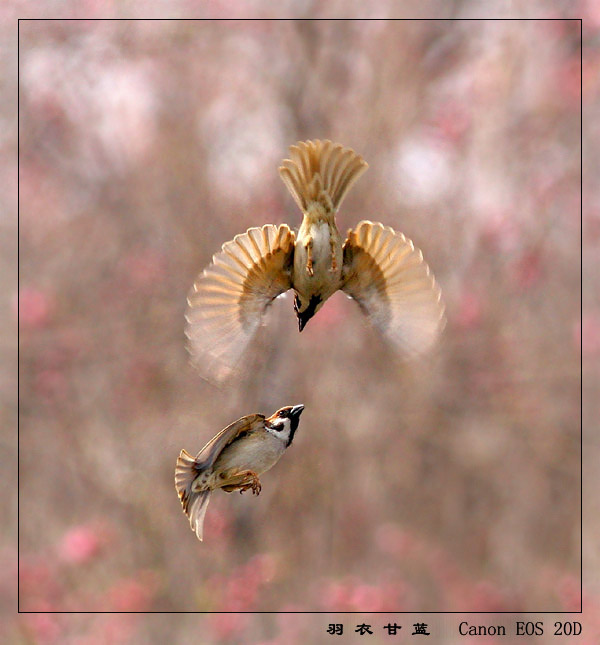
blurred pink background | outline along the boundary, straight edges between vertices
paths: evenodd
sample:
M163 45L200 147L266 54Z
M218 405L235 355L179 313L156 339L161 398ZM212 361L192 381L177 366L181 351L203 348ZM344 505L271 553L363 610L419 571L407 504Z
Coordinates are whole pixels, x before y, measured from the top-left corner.
M580 607L580 340L587 375L600 356L600 308L596 292L586 291L583 321L580 316L580 23L573 21L446 21L353 22L25 21L20 26L20 289L5 276L12 329L20 328L20 609L39 611L410 611L574 611ZM277 174L277 166L295 140L325 137L356 149L371 165L345 201L337 221L342 232L362 219L381 221L406 234L421 248L443 290L449 322L436 352L415 364L397 363L354 304L338 293L299 336L290 296L275 302L267 321L255 379L246 377L218 389L200 379L188 364L183 333L186 294L196 276L223 243L252 225L285 222L297 228L301 217ZM213 434L240 416L300 402L306 406L293 446L263 480L261 497L215 494L208 510L204 544L194 538L173 488L174 464L181 447L195 454ZM205 643L306 643L324 637L293 617L214 615L192 620L180 615L145 621L138 615L65 616L32 613L4 628L15 642L184 642L200 632ZM589 176L585 189L595 196L585 217L586 272L596 270L600 223L597 177ZM584 111L598 102L598 44L584 51ZM581 3L588 31L600 23L590 4ZM589 603L599 605L597 583L589 583ZM15 555L7 541L1 555L9 563ZM463 16L472 3L458 3L455 17ZM5 377L5 391L13 394L14 379Z

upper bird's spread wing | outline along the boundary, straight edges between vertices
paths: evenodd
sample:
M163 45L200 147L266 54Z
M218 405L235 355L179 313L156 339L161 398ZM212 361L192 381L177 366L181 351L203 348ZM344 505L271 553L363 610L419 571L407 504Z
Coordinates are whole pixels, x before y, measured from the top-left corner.
M267 308L273 299L291 287L291 272L295 235L286 224L278 226L266 225L261 228L252 228L223 245L221 252L215 255L211 264L197 279L188 297L187 324L186 332L189 342L188 346L193 363L206 378L219 381L230 375L257 329Z
M264 415L257 414L253 414L242 417L225 428L221 431L207 443L197 455L195 459L196 465L196 469L200 471L212 466L225 447L232 442L243 433L254 431L263 425L265 419Z
M350 230L344 245L344 261L342 290L355 299L374 325L405 355L414 356L426 351L435 341L444 324L444 307L441 301L441 292L419 250L403 235L382 224L362 220L354 230Z

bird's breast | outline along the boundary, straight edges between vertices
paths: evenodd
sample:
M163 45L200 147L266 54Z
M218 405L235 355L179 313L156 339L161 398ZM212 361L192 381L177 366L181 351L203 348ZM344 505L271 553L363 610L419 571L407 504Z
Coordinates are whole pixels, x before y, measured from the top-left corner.
M285 443L267 432L260 432L240 439L227 446L215 462L213 472L230 469L251 470L259 475L270 469L279 459L285 450Z
M320 294L324 300L340 287L342 264L342 248L340 238L334 224L324 220L309 223L306 217L297 235L294 253L294 263L293 284L295 289L309 299L311 295ZM308 271L309 257L312 261L312 271Z

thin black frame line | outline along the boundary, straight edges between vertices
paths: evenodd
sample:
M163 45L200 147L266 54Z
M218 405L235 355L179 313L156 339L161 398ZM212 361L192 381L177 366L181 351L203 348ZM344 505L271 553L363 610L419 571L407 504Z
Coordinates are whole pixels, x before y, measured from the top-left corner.
M583 19L579 19L580 25L580 40L579 44L580 50L580 371L581 375L580 380L580 613L583 613Z
M481 611L451 611L441 612L428 610L428 611L342 611L335 610L299 611L186 611L179 610L169 611L162 610L150 611L85 611L36 611L22 610L20 614L59 614L63 615L72 614L76 615L83 614L135 614L139 615L148 614L197 614L202 615L225 614L267 615L276 614L336 614L385 615L428 615L432 614L451 615L500 614L517 616L530 614L539 615L551 615L580 614L580 611Z
M558 21L562 22L571 21L581 21L581 18L553 18L549 17L539 18L506 18L502 17L494 18L371 18L214 18L97 18L33 18L29 17L17 19L25 21L55 21L66 22L83 21L87 22L118 21L170 21L193 22L286 22L328 21L333 22L369 22L373 21L392 22L404 21L417 22L443 22L458 21L471 22L494 21Z
M55 21L66 22L87 20L100 21L194 21L209 22L274 21L353 21L360 22L380 20L390 22L405 21L418 22L441 21L445 22L454 21L562 21L579 21L580 25L580 232L580 321L583 322L583 18L577 18L381 18L348 19L344 18L255 18L246 19L228 18L96 18L92 19L76 18L17 18L17 25L17 214L17 359L20 366L20 328L18 323L20 306L20 118L20 21ZM27 611L20 609L20 373L17 369L17 391L18 395L17 414L17 613L30 614L46 613L53 614L228 614L242 613L247 614L439 614L443 615L464 614L541 614L583 614L583 328L580 337L580 607L578 611L416 611L397 611L375 612L351 611L251 611L247 612L213 611L159 611L137 612L107 611L57 611L49 612Z
M20 603L20 368L20 265L20 19L17 22L17 612L21 614Z

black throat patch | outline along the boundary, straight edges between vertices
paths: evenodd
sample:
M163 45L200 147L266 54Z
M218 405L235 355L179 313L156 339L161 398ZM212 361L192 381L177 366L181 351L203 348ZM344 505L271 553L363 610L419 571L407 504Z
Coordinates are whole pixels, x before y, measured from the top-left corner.
M288 441L286 447L290 446L293 440L296 431L299 425L299 420L300 420L299 416L292 416L294 417L290 417L291 423L290 431Z

